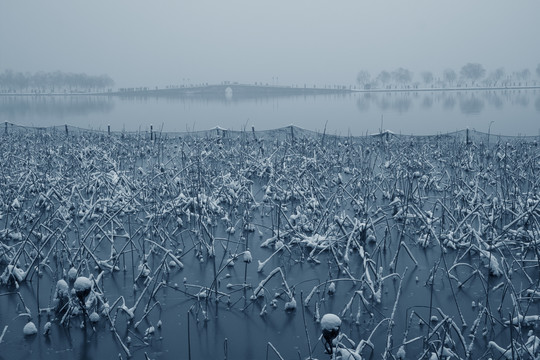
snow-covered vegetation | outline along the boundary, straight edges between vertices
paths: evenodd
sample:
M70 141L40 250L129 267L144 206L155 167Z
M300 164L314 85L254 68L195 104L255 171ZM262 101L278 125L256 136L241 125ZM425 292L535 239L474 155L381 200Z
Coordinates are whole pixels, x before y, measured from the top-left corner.
M337 328L331 356L344 359L382 358L538 358L540 354L537 328L540 321L539 192L540 151L534 138L503 139L462 132L451 136L407 137L389 133L355 138L312 133L293 127L266 132L231 132L219 129L197 134L113 134L60 130L5 128L0 145L0 328L0 343L14 352L24 352L16 344L27 339L52 350L59 343L79 349L85 339L107 331L113 336L100 339L110 355L128 357L138 354L157 358L220 357L231 358L271 356L325 358L321 330ZM270 330L253 334L239 323ZM219 351L201 341L211 336Z

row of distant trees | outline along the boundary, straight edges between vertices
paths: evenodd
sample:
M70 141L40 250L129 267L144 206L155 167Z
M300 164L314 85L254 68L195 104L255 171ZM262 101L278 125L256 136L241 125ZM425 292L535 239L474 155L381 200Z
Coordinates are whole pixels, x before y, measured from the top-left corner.
M110 88L114 85L114 80L107 75L92 76L82 73L65 73L60 71L52 72L43 72L29 73L15 72L11 70L5 70L0 76L0 91L9 93L24 92L35 93L58 92L80 92L97 91Z
M414 78L414 73L407 69L401 67L391 72L387 71L382 71L374 77L368 71L364 70L360 71L357 76L357 83L365 88L370 88L381 87L386 88L394 86L409 87L418 87L422 84L427 87L464 86L475 86L480 85L490 87L525 85L532 80L532 74L529 69L525 69L508 73L502 67L488 72L481 63L467 63L460 68L459 73L452 69L445 69L442 74L437 75L430 71L421 71L419 80ZM540 62L536 69L536 75L540 79Z

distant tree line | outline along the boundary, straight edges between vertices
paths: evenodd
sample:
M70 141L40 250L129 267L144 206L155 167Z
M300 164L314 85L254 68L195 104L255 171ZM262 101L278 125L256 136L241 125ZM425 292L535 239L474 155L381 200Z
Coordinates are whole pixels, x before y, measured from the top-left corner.
M110 88L114 85L114 80L107 75L90 76L84 73L65 73L60 71L52 72L43 72L29 73L15 72L11 70L5 70L0 76L0 90L4 93L15 93L19 92L36 93L65 92L80 92L97 91Z
M530 69L524 69L508 73L501 67L488 72L481 63L467 63L457 72L452 69L445 69L441 74L437 75L430 71L424 71L420 73L420 77L416 79L411 71L401 67L391 72L384 70L375 76L372 76L368 71L364 70L359 71L356 79L358 84L365 89L376 88L390 89L395 88L409 88L430 87L434 88L479 86L490 87L529 86L537 86L537 81L533 77ZM536 76L540 79L540 62L536 69Z

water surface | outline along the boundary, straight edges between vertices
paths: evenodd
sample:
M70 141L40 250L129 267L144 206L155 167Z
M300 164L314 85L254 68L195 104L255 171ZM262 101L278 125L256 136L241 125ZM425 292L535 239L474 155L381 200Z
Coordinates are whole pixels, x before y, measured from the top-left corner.
M443 133L468 128L503 135L538 135L540 128L538 120L540 116L540 90L515 90L434 91L361 93L241 98L228 96L207 98L201 97L152 97L148 96L130 97L76 95L72 96L0 96L0 122L7 122L28 126L70 125L85 128L106 130L109 124L113 131L131 131L148 130L152 124L155 130L172 132L210 129L217 126L233 130L251 129L262 130L280 128L291 124L311 130L344 135L361 135L387 129L397 133L423 135Z

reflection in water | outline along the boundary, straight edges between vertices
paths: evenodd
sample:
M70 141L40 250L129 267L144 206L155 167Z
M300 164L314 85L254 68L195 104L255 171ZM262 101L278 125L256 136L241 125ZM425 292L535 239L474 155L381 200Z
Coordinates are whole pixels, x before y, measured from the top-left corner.
M503 100L499 94L494 92L490 92L486 93L486 98L489 105L497 109L502 109L504 104Z
M114 107L114 102L110 97L102 96L93 96L78 95L74 96L0 96L0 116L2 120L11 121L15 121L19 118L32 117L48 117L61 118L76 115L87 115L98 112L103 113L111 112Z
M523 107L527 107L529 104L529 97L524 94L520 94L515 97L515 104L519 105Z
M443 103L443 106L445 110L451 110L455 107L456 101L454 96L450 95L451 96L446 97Z
M385 111L392 110L401 113L414 109L415 105L427 110L440 106L446 110L452 110L458 102L460 111L465 114L477 114L485 110L486 104L498 110L503 109L506 103L527 108L531 100L531 96L535 94L536 90L531 91L503 90L501 91L465 91L459 92L435 91L427 93L417 92L398 92L376 93L368 93L358 94L357 103L357 107L359 111L364 112L369 111L372 104L376 106L378 110ZM538 110L538 103L535 104Z
M383 96L381 100L377 102L378 106L379 109L384 111L388 110L391 106L391 101L386 97L388 96Z
M355 94L351 95L357 97L356 106L360 112L369 112L373 104L379 111L395 111L399 113L405 113L417 106L423 109L428 110L440 106L446 110L453 110L457 102L462 113L467 114L477 114L484 110L486 104L496 109L502 109L506 103L523 107L528 107L532 96L536 94L536 90L531 91L504 90L500 91L472 91L456 92L444 91L422 92L379 92ZM209 106L216 102L228 103L237 101L228 90L224 96L193 99L188 97L166 97L160 98L130 97L87 96L83 95L71 96L0 96L0 121L15 121L19 118L39 116L61 118L74 115L87 115L91 113L107 113L112 111L117 100L139 103L163 101L167 102L194 102L205 103ZM250 100L257 102L268 102L272 97L266 97L262 99L257 98ZM539 98L535 102L535 109L540 111Z
M431 108L433 105L433 96L431 96L427 95L423 97L422 104L422 108L427 109Z
M410 109L412 104L412 100L409 98L400 98L398 99L397 100L393 102L392 109L395 110L400 113L406 112Z
M469 96L461 97L459 100L459 104L461 112L465 114L478 114L483 110L484 106L484 101L481 99L473 95L474 96L468 97Z
M359 111L364 112L369 110L370 106L371 99L369 99L369 96L365 96L369 94L364 94L364 95L359 97L357 100L357 104L356 104Z
M402 92L400 93L385 93L380 96L372 96L373 100L376 104L379 109L384 111L389 110L395 111L399 113L403 113L408 111L411 107L413 102L411 98L410 93Z
M252 125L257 129L273 129L292 124L311 130L323 130L328 120L332 118L332 130L338 132L348 128L355 135L379 129L379 119L384 115L384 126L395 131L420 134L428 134L465 128L487 129L491 121L495 122L491 130L498 133L514 134L516 130L537 133L538 129L537 115L540 110L540 90L502 90L421 91L401 92L369 92L344 94L292 96L288 93L277 96L237 96L233 93L229 100L224 92L211 96L152 96L109 96L105 95L27 96L0 95L0 123L7 122L30 126L48 126L66 124L86 128L104 128L110 124L112 131L118 130L136 131L147 129L152 124L162 127L166 131L204 130L217 126L232 129L241 129ZM519 126L504 124L508 119L515 119Z

